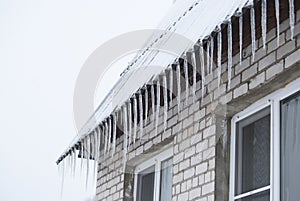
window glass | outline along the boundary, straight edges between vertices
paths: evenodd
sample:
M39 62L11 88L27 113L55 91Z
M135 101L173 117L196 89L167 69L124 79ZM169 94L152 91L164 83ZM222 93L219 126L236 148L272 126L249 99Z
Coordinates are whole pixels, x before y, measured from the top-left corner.
M300 162L299 158L300 154L300 92L288 98L281 102L281 201L298 201L300 196L299 185L300 187L300 176L299 172L300 168Z
M137 200L140 201L153 201L154 189L155 168L156 167L152 166L151 167L143 171L138 174L138 181L137 196Z
M235 163L236 167L235 176L235 195L239 195L248 192L270 185L270 109L266 108L256 113L237 123L236 140L236 157ZM246 198L240 200L247 200ZM254 200L258 200L253 198Z
M172 201L172 165L173 161L172 158L171 158L161 162L161 172L160 189L160 201Z

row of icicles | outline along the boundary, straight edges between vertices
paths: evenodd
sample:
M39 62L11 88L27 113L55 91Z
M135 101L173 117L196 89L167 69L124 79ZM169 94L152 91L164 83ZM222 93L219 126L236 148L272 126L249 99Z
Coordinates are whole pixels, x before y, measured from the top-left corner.
M137 139L142 139L144 126L148 122L150 109L152 114L152 123L155 124L155 134L159 133L158 132L161 97L163 97L163 127L165 132L167 128L168 110L168 100L171 100L175 95L177 96L178 114L180 114L181 88L181 75L183 74L185 78L185 99L187 105L189 96L189 75L192 74L192 91L193 101L195 101L197 74L201 74L201 91L202 99L205 94L205 76L213 73L214 59L214 36L209 36L202 40L206 42L206 51L204 51L204 42L194 46L194 50L186 52L184 62L178 60L149 83L142 88L117 110L113 114L108 117L90 133L80 138L76 145L73 146L57 161L62 178L62 186L64 181L65 171L69 171L70 175L75 175L75 171L78 153L80 154L80 160L81 173L85 168L86 176L86 185L88 184L91 164L89 160L96 160L93 164L93 181L95 181L95 177L100 156L100 150L102 150L104 155L109 155L113 158L116 150L117 130L117 121L119 118L122 124L123 138L123 170L125 170L128 149L130 145L134 145ZM250 10L250 18L252 57L254 60L256 48L255 11L254 6L254 2L250 1L247 6ZM227 20L228 54L228 87L230 90L232 63L232 25L231 20ZM221 83L222 35L221 24L217 28L217 53L216 64L219 86ZM261 6L262 12L261 23L263 48L266 48L267 18L267 0L261 0ZM243 14L241 10L235 14L239 17L239 47L240 63L242 62L243 36ZM289 0L289 13L291 36L292 40L294 37L294 25L295 21L294 6L294 0ZM279 38L280 30L279 25L280 21L279 14L279 0L275 0L275 7L277 27L277 45L279 45ZM175 79L178 91L174 91L173 83ZM138 132L138 115L139 117L139 136L137 136ZM149 95L150 95L151 108L149 104ZM172 74L176 70L176 77ZM201 72L196 71L198 66ZM188 74L191 69L192 73Z

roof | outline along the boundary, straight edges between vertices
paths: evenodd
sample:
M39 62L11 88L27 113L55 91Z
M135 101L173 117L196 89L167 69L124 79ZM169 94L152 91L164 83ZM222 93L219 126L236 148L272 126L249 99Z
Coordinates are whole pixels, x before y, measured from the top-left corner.
M80 131L78 136L74 139L70 146L72 146L83 136L88 134L98 126L104 119L117 110L135 93L146 84L150 82L165 69L169 66L182 54L192 48L194 44L210 35L217 27L232 17L236 12L241 10L247 4L248 0L178 0L172 6L170 10L158 26L158 31L154 32L142 50L137 53L131 64L122 75L110 92L96 110L93 116L96 118L96 121L91 117ZM65 153L67 153L68 148Z

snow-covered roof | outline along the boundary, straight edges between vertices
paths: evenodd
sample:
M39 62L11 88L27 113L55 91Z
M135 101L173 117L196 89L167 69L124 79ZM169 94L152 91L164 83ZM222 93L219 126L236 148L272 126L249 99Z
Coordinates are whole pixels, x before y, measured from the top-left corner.
M166 68L172 64L176 58L193 47L194 44L210 35L217 27L229 19L238 11L240 11L248 2L248 0L177 0L173 5L165 17L158 26L159 31L154 33L149 39L145 46L134 58L132 63L100 105L95 112L92 118L86 123L72 143L74 145L82 136L87 134L96 128L98 124L115 111L119 109L130 97L146 84L150 82ZM96 122L93 120L96 118Z

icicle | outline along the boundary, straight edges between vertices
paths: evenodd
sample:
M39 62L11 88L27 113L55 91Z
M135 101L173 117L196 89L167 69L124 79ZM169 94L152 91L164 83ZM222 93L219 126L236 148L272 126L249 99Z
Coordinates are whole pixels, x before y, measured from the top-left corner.
M132 104L131 99L129 99L128 104L128 137L129 139L128 146L130 146L132 142Z
M196 62L195 53L194 51L191 55L192 64L193 70L193 84L192 89L193 93L192 91L193 97L193 103L195 102L196 96L195 97L196 93L196 79L197 71Z
M267 0L262 0L262 11L261 22L262 34L263 48L266 49L266 41L267 25Z
M112 122L111 115L108 119L108 129L109 127L108 132L108 140L107 144L108 142L107 148L108 148L107 152L109 153L109 152L111 148L111 143L112 129Z
M204 59L204 55L203 44L201 40L200 47L200 54L201 70L201 86L202 94L202 98L204 97L205 89L205 68Z
M222 49L222 33L221 26L219 26L218 36L217 40L218 39L217 41L218 49L217 61L218 69L218 86L220 86L221 80L221 65Z
M211 58L210 63L210 73L214 72L213 71L214 57L214 38L212 35L210 38L210 60Z
M113 144L112 153L112 157L114 156L116 148L116 139L117 135L116 137L117 122L117 113L113 115ZM131 122L131 119L129 119L129 122ZM129 127L131 127L130 125Z
M231 83L232 66L232 24L230 20L228 24L228 30L227 28L228 34L227 34L228 36L228 89L230 89Z
M185 92L186 95L185 100L185 104L188 105L189 88L189 82L188 65L187 58L185 58L184 63L184 68L185 84L185 90L186 94Z
M133 113L134 117L134 121L133 132L133 143L135 144L137 132L137 114L138 116L137 111L137 99L135 95L133 100L134 108L134 115Z
M279 0L275 0L275 9L276 17L277 33L277 46L279 46L279 42L280 36L279 38L280 34L280 5Z
M83 167L83 162L84 156L83 158L84 154L84 137L81 141L81 173L82 175Z
M73 152L72 148L70 149L69 160L70 160L69 169L70 176L74 175L73 174Z
M86 140L86 160L87 164L86 177L86 190L88 186L89 175L89 171L90 155L90 137L91 136L87 135Z
M159 78L158 76L157 85L157 100L156 111L156 115L155 130L155 135L157 135L158 131L159 118L160 108L160 83Z
M147 123L148 115L148 99L149 101L148 96L148 89L146 84L145 87L145 118L144 125L148 124Z
M181 77L180 68L180 64L178 63L176 67L177 81L177 103L178 115L178 119L180 119L180 113L181 107L180 109L181 99L181 79L180 81Z
M289 0L289 13L290 23L291 39L292 41L294 38L294 33L295 17L295 13L294 4L294 0Z
M123 118L124 122L123 121L124 125L124 132L123 147L123 171L125 172L127 157L127 147L128 131L127 124L128 126L127 121L128 123L127 118L127 110L126 103L123 108L123 116L124 114ZM136 112L135 115L136 117ZM135 99L136 101L136 98Z
M96 136L96 132L94 129L93 136L93 142L92 144L93 148L92 146L94 160L93 175L93 180L92 180L93 182L97 180L94 179L96 178L97 164L96 148L97 144L96 146L97 141Z
M255 12L254 5L252 5L250 9L250 14L251 28L251 32L252 48L252 60L253 62L255 58L256 44L256 38L255 33L256 35L255 24Z
M153 80L151 87L151 100L152 114L152 119L154 123L155 121L155 114L154 116L155 112L155 95L154 86L154 82Z
M107 122L105 119L104 127L105 131L104 142L104 155L107 151L107 143L108 139L107 141L108 133L108 129Z
M61 178L61 199L63 195L64 180L65 174L65 160L64 159L60 162L62 167L61 170L62 168L61 173L62 175L61 176L62 180Z
M207 40L206 49L207 47L206 52L206 59L207 63L206 61L207 69L206 71L208 76L209 73L210 71L210 40Z
M166 130L167 126L168 110L168 101L167 86L168 88L167 84L167 80L166 75L165 73L163 76L163 81L164 89L163 87L164 91L163 90L164 98L164 102L163 100L164 104L164 133Z
M243 45L243 16L242 11L239 16L239 50L240 62L240 66L242 63L242 59L243 53L242 55Z
M75 177L76 165L76 160L77 158L76 153L76 149L74 145L73 150L73 158L74 156L73 161L73 179Z
M169 96L170 100L172 100L173 94L173 70L171 65L171 68L169 70L169 89L168 87L169 91Z
M98 139L97 137L98 141L98 149L97 147L98 153L98 160L99 160L101 153L101 149L102 137L103 129L100 129L100 125L98 128Z
M139 121L140 125L140 135L139 137L141 141L143 134L143 103L142 92L140 89L139 96L139 111L140 123Z

